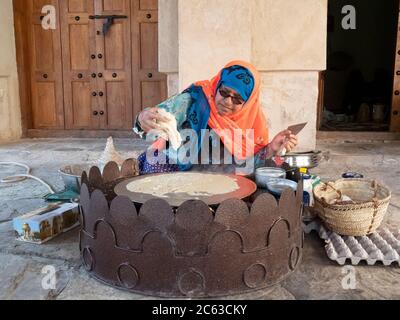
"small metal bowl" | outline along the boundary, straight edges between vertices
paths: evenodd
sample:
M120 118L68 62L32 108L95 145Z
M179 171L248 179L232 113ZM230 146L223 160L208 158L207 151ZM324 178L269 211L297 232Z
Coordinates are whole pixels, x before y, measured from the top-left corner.
M285 170L281 168L271 167L262 167L257 169L256 168L255 177L256 183L258 187L266 189L268 188L268 182L270 179L277 178L286 178L286 172Z
M285 189L290 188L295 191L297 190L297 183L291 180L279 178L273 178L268 181L267 185L267 189L273 194L277 196L281 196L282 193Z

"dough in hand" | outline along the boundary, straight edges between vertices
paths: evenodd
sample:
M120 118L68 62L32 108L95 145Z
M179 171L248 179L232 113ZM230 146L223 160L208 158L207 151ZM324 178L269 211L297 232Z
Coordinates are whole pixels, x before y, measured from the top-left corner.
M163 109L158 109L158 113L164 117L168 119L168 121L157 122L158 127L159 129L158 130L154 130L153 133L164 139L169 141L172 148L176 150L182 145L182 139L180 134L178 130L177 129L177 123L175 117L170 113Z

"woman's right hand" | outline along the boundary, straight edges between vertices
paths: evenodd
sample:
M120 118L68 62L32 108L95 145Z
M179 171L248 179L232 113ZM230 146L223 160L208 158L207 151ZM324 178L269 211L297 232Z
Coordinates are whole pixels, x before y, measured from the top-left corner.
M159 124L158 126L157 122L165 122L169 120L166 118L158 113L158 109L157 107L153 107L153 108L146 109L142 111L139 115L138 119L140 124L140 126L145 133L149 133L152 129L153 130L159 129Z
M273 139L269 145L272 151L275 155L284 147L286 152L288 153L292 151L292 149L296 147L298 143L298 139L297 136L293 135L290 130L284 130L276 135Z

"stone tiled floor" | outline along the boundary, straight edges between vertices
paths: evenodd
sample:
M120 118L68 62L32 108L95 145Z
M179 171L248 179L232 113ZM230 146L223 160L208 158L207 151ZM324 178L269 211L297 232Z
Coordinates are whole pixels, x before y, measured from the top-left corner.
M71 231L43 245L35 245L15 241L12 229L12 218L43 205L42 196L47 193L47 189L31 179L15 184L0 184L0 299L152 299L149 297L127 293L103 285L89 278L80 263L77 230ZM346 290L342 288L343 268L327 258L324 249L324 244L315 233L306 236L302 263L295 273L288 279L276 286L250 294L228 297L232 299L400 299L400 267L396 266L384 267L380 265L372 266L361 265L356 267L356 290ZM324 181L339 178L342 172L350 170L362 172L366 177L379 179L390 187L393 193L385 224L393 228L400 228L400 143L326 144L320 143L317 148L325 152L326 158L313 172L320 175ZM0 145L0 161L15 161L28 164L32 169L32 173L48 182L59 191L64 187L57 171L62 165L74 163L91 163L98 159L105 146L105 139L33 139ZM116 139L115 143L118 150L126 157L134 157L147 146L141 140ZM43 290L41 284L43 277L42 268L47 265L53 265L58 271L57 290ZM11 167L0 166L0 177L4 177L18 171Z

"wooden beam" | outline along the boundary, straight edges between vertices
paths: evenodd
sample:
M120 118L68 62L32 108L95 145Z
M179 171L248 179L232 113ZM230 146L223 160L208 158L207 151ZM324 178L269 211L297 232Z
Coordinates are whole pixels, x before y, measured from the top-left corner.
M324 95L325 81L325 77L326 71L321 71L320 73L319 71L318 90L318 100L317 105L318 103L317 110L317 130L320 130L322 126L323 115L324 109Z
M397 39L396 54L394 70L394 77L392 97L391 116L390 131L395 132L400 132L400 13L399 16L399 21L397 31Z
M32 118L31 87L30 76L31 72L30 59L30 48L28 39L30 31L29 10L27 10L27 0L13 0L14 27L16 46L16 55L19 87L19 91L21 111L22 132L23 136L27 136L27 130L33 126Z

